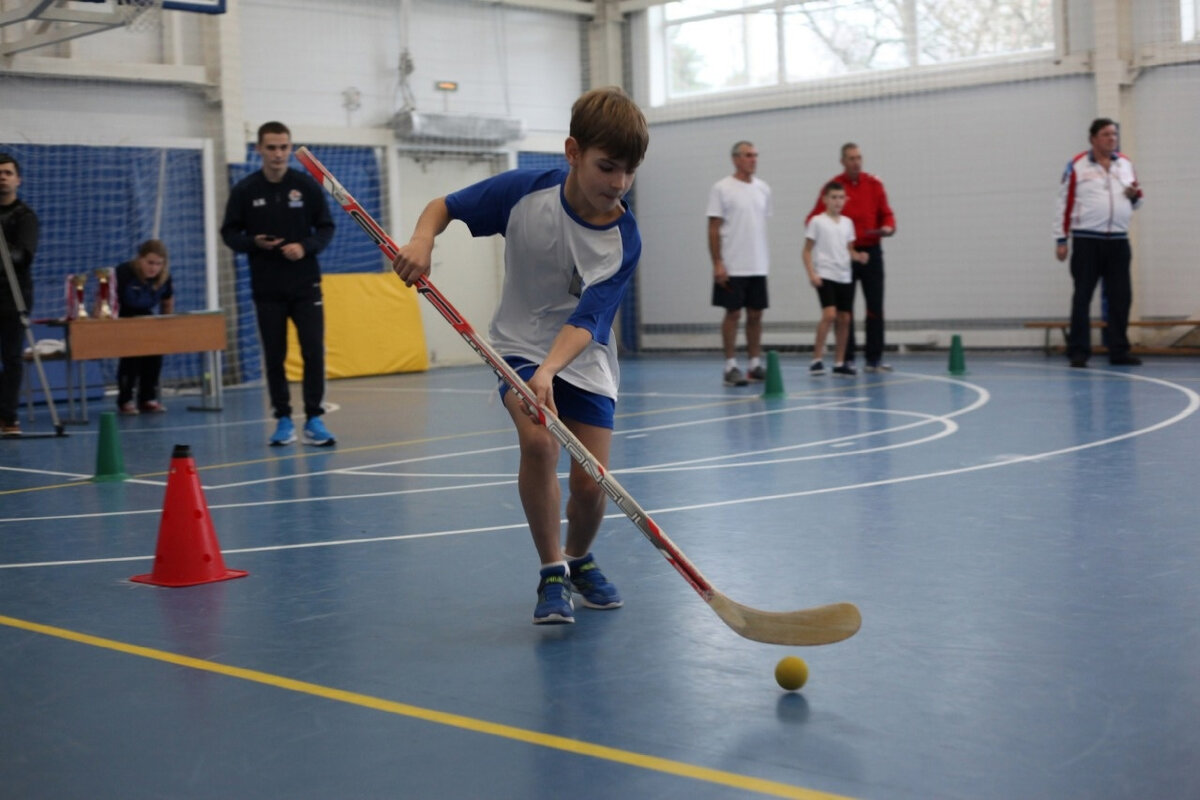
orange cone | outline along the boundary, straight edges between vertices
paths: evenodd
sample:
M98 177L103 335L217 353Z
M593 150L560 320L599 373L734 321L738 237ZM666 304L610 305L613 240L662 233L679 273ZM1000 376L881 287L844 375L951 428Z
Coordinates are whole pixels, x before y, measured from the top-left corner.
M246 571L226 569L189 447L177 444L173 452L160 525L153 573L131 577L132 581L170 587L182 587L231 579L246 576Z

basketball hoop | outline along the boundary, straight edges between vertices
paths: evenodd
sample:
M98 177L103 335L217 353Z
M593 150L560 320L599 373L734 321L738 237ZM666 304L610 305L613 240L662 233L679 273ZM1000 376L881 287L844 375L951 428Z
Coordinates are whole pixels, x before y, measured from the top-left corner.
M161 26L162 0L117 0L127 30L133 32L141 32L159 28Z

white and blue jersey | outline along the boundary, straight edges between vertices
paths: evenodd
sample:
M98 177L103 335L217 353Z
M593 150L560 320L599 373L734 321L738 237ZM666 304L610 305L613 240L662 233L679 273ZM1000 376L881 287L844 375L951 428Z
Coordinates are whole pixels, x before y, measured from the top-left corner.
M617 349L610 328L641 255L641 242L635 219L627 207L617 220L601 227L584 222L569 207L563 194L567 169L547 170L512 170L447 195L446 204L452 218L464 221L474 236L505 235L505 280L500 301L489 328L490 343L503 357L516 356L541 364L563 326L568 324L590 331L593 342L558 374L560 378L581 389L615 399L619 383Z

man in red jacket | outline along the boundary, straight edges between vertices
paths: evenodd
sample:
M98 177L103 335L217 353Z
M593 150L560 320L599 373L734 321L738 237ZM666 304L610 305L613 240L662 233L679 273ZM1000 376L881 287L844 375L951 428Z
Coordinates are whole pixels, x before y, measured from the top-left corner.
M861 283L866 304L866 345L864 349L867 372L890 372L893 368L882 361L884 346L884 265L881 239L895 233L895 221L883 184L879 178L862 170L863 158L859 147L853 143L845 143L841 149L841 163L845 171L831 180L840 183L846 189L847 201L841 213L854 223L856 238L854 248L867 254L869 259L864 263L853 262L853 280ZM856 344L853 323L849 332L846 351L846 363L852 365L855 359ZM805 222L825 211L824 202L820 196Z

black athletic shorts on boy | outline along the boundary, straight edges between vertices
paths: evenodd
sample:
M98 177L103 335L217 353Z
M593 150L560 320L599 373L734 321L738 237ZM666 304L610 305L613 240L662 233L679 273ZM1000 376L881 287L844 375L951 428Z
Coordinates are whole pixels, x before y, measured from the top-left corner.
M854 283L839 283L826 278L822 278L822 285L816 291L822 308L833 306L840 312L852 312L854 297Z

